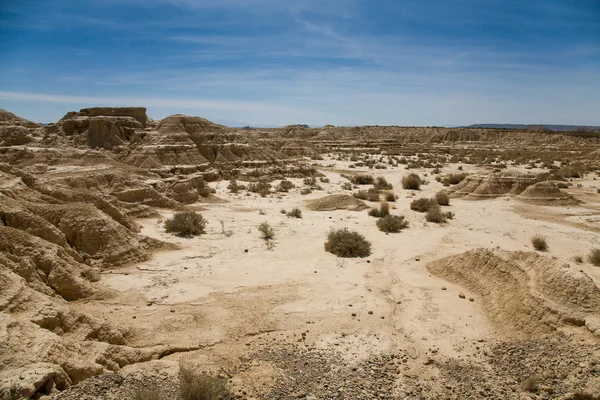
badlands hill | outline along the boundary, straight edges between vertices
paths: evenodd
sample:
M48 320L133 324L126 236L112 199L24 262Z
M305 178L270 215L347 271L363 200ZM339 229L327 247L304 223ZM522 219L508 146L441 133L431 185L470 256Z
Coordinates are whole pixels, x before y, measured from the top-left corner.
M42 126L0 109L0 399L134 398L139 386L157 385L172 399L181 385L177 372L184 361L222 377L238 399L306 398L367 399L423 398L598 399L600 392L600 274L586 256L598 243L600 138L557 133L468 128L429 128L372 126L311 128L300 125L250 130L225 127L203 118L177 114L155 122L142 107L110 108L96 107L70 112L57 122ZM367 259L342 259L324 251L323 243L330 229L358 230L372 241L373 255ZM208 233L194 239L166 234L163 221L179 211L200 211L208 221ZM453 219L443 224L433 224L409 206L418 197L432 197L442 188L449 196ZM393 215L404 215L409 226L399 235L380 231L367 210L387 198ZM528 237L541 231L550 239L550 253L533 252ZM275 227L275 241L261 240L256 227L266 221ZM400 181L411 172L419 175L421 189L403 189ZM287 217L287 211L298 208L302 218Z

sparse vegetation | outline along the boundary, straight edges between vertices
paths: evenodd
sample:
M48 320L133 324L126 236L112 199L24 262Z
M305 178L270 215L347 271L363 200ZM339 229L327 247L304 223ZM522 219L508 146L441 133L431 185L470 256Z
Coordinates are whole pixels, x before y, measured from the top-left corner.
M389 192L385 194L385 200L389 202L395 202L397 200L397 196L393 193L391 192Z
M227 187L230 192L233 193L237 193L241 190L245 189L246 187L243 185L238 184L237 180L233 178L232 178L229 183L228 187Z
M353 188L351 183L349 182L344 182L342 185L342 189L345 190L352 190L352 188Z
M542 251L546 251L548 250L548 246L547 239L546 237L540 234L535 234L535 235L531 237L531 242L535 250Z
M300 218L302 218L302 212L299 208L295 207L290 211L286 213L287 217Z
M388 215L384 217L377 220L376 224L379 229L384 232L391 233L396 233L408 227L408 222L404 218L404 216Z
M443 206L448 206L450 202L450 199L448 195L445 191L441 191L437 193L436 192L435 199L438 205Z
M434 206L436 207L430 207L427 211L425 217L428 222L436 223L441 224L439 223L444 223L447 221L447 217L446 213L442 212L439 206Z
M179 393L179 400L221 400L233 398L226 387L226 380L221 378L214 377L194 371L191 366L181 363L180 362L179 379L180 386Z
M600 248L595 248L591 250L588 256L588 261L595 266L600 267Z
M248 187L248 191L255 193L257 193L264 197L270 193L271 189L271 184L268 182L264 181L260 181L258 182L254 182L249 184Z
M174 233L183 236L194 236L204 234L207 221L206 221L201 214L197 213L194 211L185 211L181 212L176 212L173 217L165 221L165 230L169 233Z
M459 183L464 179L465 179L468 174L464 173L459 173L455 174L449 174L442 178L441 181L445 186L454 185L458 184Z
M389 190L393 189L393 185L387 182L387 180L383 177L377 177L375 182L374 187L379 190Z
M267 222L262 222L259 226L258 230L262 233L261 237L265 240L269 240L273 239L275 235L275 231L274 230Z
M326 241L324 245L326 251L343 258L361 258L368 257L371 253L371 244L364 236L357 232L350 231L346 228L343 229L333 230L329 233Z
M315 177L305 177L303 181L304 185L309 186L315 186L317 181Z
M307 195L311 193L312 193L312 189L310 188L303 188L302 190L301 188L300 194L303 195Z
M379 209L375 208L371 208L368 213L369 215L373 217L382 218L389 215L390 213L390 209L389 205L386 201L382 201L380 205Z
M580 264L584 262L584 257L581 255L576 255L573 257L573 261L578 264Z
M421 182L422 184L420 177L416 174L410 174L408 175L403 177L402 182L402 186L404 189L413 190L419 190L420 188Z
M420 198L419 199L413 200L410 205L411 210L421 212L426 212L429 208L436 207L438 206L436 199Z
M356 185L367 185L374 184L374 179L372 175L343 175L343 177L350 180L350 182Z
M276 188L278 192L287 192L291 189L295 187L295 185L291 182L285 179L284 178Z

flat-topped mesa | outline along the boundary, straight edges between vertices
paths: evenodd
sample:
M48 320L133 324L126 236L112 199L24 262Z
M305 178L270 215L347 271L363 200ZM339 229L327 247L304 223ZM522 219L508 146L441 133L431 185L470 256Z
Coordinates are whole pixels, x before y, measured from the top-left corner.
M214 123L204 118L193 116L189 116L181 114L176 114L167 117L158 122L157 131L165 134L176 133L198 134L203 133L223 133L229 131L228 127Z
M86 108L82 109L78 112L68 112L63 119L77 116L88 117L104 116L113 117L131 117L144 125L148 122L147 109L144 107L94 107L90 108Z
M142 107L123 107L117 108L99 107L83 109L78 112L69 112L58 122L66 136L70 137L75 145L83 145L93 148L103 148L109 150L119 146L124 145L133 140L136 130L142 130L146 125L149 120L146 114L146 109Z

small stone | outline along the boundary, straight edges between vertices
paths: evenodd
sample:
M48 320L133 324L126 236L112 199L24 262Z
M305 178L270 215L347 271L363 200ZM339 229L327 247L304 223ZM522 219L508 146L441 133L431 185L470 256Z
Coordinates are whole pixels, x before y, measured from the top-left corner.
M132 315L132 319L136 319L136 318L135 314L133 317Z
M372 261L368 260L367 259L367 263L370 263Z
M247 252L250 250L246 249L244 251L245 253L249 253Z
M444 286L442 286L441 290L445 291L446 290L448 289Z
M420 261L420 258L418 257L414 259L416 260L414 261Z
M474 302L476 300L474 298L470 297L469 300L470 302Z
M459 298L464 299L466 298L465 294L462 292L461 291L458 295Z
M368 311L368 314L371 315L373 314L373 311Z
M351 315L352 317L356 317L358 315L356 313L352 313Z

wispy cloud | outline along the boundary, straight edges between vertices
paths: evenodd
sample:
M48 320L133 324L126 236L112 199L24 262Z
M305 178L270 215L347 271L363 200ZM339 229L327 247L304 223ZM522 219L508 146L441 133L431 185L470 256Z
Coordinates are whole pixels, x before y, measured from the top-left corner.
M195 99L185 99L146 97L113 97L77 96L35 93L7 92L0 90L0 99L12 101L41 102L75 104L115 106L132 106L175 107L179 107L187 109L194 108L202 110L241 111L280 111L286 109L284 107L272 104L257 102L231 101L226 101Z

